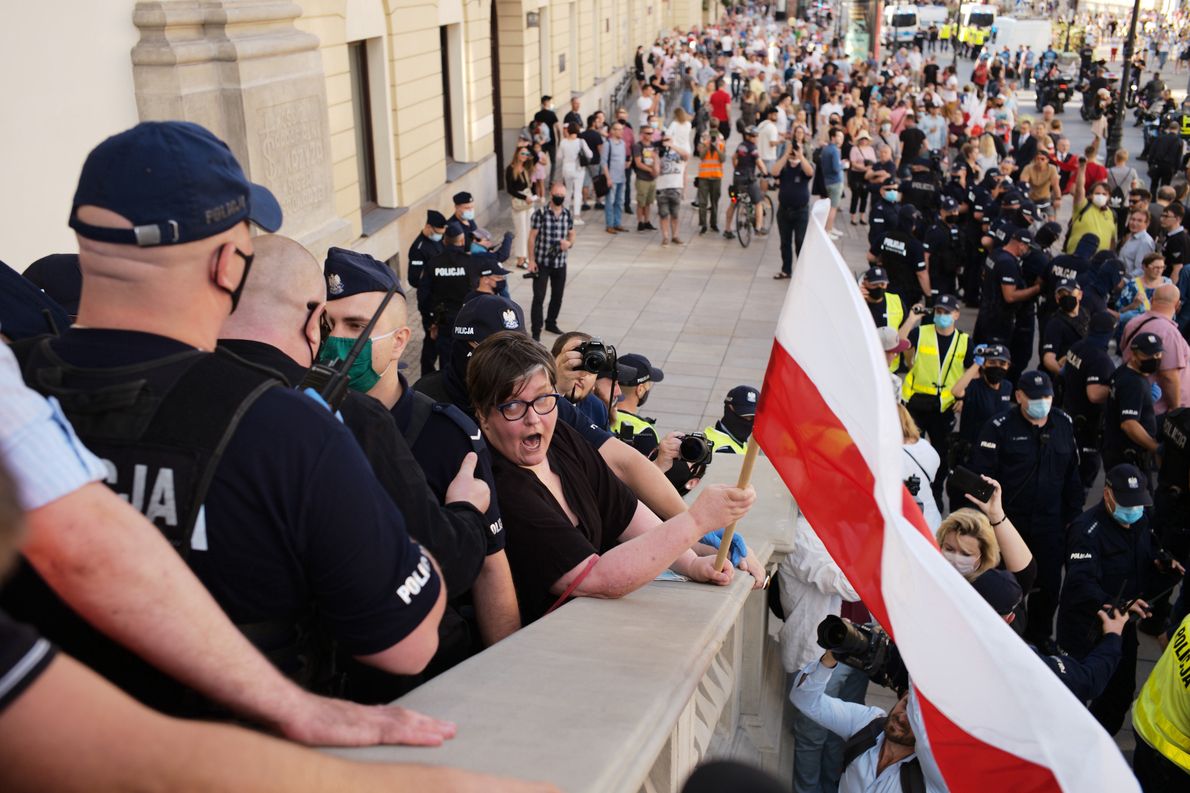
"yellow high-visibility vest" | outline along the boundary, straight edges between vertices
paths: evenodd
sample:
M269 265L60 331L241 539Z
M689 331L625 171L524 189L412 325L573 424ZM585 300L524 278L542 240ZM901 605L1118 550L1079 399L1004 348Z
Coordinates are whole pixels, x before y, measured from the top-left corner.
M888 326L893 328L894 330L899 328L904 318L904 310L903 303L898 295L886 292L885 296L887 303L887 316ZM901 366L902 356L898 353L890 363L889 368L891 372L896 372Z
M717 429L714 425L704 428L704 433L709 441L713 444L715 453L731 453L744 454L746 451L746 447L738 442L730 435Z
M1190 774L1190 616L1187 616L1172 635L1169 643L1142 689L1139 697L1133 707L1133 724L1136 734L1157 752L1183 771Z
M955 331L944 360L939 361L939 348L936 330L933 324L919 327L918 344L912 368L903 381L902 396L907 401L914 393L940 397L941 411L950 409L955 401L952 389L964 373L963 361L966 357L969 335L960 331Z

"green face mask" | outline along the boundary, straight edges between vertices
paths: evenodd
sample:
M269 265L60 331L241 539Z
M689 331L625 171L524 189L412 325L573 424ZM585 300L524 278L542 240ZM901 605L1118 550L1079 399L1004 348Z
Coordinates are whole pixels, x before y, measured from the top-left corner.
M373 341L384 339L394 334L395 330L389 333L371 338L366 341L360 353L350 368L348 375L350 389L363 393L370 391L379 381L385 372L377 373L372 366L372 353ZM345 360L358 339L354 338L329 336L324 340L319 352L319 362L327 364L337 361Z

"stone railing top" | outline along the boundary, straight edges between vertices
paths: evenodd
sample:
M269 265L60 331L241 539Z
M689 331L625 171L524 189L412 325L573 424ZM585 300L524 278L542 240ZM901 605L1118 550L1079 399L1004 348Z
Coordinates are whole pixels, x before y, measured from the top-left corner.
M458 735L441 748L380 747L334 750L336 754L362 760L426 763L553 782L569 793L637 792L743 606L753 579L741 574L726 588L691 583L655 582L620 600L578 599L399 699L398 704L458 723ZM792 498L768 461L758 459L753 480L759 499L738 528L762 562L791 547L796 511ZM709 468L704 481L735 483L743 457L719 454Z

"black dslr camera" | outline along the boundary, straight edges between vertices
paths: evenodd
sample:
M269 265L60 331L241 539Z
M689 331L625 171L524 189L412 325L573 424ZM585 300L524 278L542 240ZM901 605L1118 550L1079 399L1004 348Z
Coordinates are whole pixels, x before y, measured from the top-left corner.
M592 338L575 348L582 358L581 369L595 374L611 371L615 368L617 360L617 354L614 346L604 344L601 338Z
M682 460L692 465L699 465L704 466L710 463L713 457L713 445L703 432L692 432L683 436L680 443L679 454Z
M921 479L916 475L911 475L904 480L904 484L911 496L916 497L920 491L921 485Z
M908 675L895 645L884 632L868 625L857 625L839 616L829 615L818 626L818 644L833 654L839 662L864 672L872 681L901 692L908 689Z

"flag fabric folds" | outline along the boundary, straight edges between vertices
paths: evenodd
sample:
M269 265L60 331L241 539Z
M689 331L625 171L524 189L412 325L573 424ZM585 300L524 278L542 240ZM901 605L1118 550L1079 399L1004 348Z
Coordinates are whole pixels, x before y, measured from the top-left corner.
M928 737L929 752L952 793L1059 791L1139 791L1138 785L1113 741L1060 681L940 554L902 480L902 438L891 379L870 317L850 271L823 228L828 202L820 200L812 211L806 238L789 284L761 394L754 431L758 441L822 541L879 622L891 634L909 670Z

